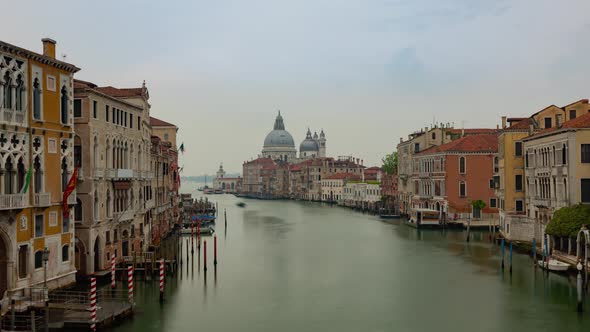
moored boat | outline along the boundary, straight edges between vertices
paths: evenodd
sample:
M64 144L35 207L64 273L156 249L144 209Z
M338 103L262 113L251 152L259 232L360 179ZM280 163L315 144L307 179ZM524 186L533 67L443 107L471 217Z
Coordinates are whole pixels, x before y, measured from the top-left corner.
M399 219L400 217L400 215L396 214L382 214L381 213L380 218L385 219Z
M550 258L546 263L541 260L538 261L538 265L543 268L552 271L559 272L563 272L568 270L570 266L570 264L565 263L552 258Z

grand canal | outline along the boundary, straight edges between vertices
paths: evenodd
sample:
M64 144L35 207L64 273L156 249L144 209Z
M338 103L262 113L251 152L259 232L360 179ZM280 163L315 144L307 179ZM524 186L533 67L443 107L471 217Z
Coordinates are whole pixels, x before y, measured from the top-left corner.
M165 303L158 303L158 285L154 282L136 282L136 297L139 310L134 318L113 329L117 332L142 331L371 331L590 331L590 309L581 315L575 312L576 291L573 278L554 274L547 275L532 267L531 257L515 253L513 275L500 269L500 249L489 242L488 233L475 232L470 243L465 242L465 233L457 231L419 231L397 223L387 223L375 217L332 206L303 202L246 200L246 208L237 207L238 198L228 195L208 196L218 203L221 211L227 209L228 221L225 229L222 217L217 224L219 266L214 270L212 263L212 238L207 238L209 245L209 271L203 273L203 260L197 260L197 254L187 262L185 250L181 274L167 279Z

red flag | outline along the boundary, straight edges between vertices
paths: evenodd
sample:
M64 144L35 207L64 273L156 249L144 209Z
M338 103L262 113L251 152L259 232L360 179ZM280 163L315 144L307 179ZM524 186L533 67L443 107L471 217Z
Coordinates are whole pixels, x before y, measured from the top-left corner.
M69 218L69 209L67 201L72 192L76 189L78 167L75 167L72 175L68 182L68 183L63 193L62 203L63 217L65 218Z

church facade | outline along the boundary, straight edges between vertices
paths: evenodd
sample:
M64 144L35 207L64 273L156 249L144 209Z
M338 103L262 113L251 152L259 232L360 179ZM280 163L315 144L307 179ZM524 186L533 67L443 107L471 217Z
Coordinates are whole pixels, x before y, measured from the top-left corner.
M313 136L309 127L306 136L299 146L299 155L297 158L297 152L292 135L285 129L284 120L279 111L274 124L273 130L268 133L264 141L261 157L270 159L276 161L287 163L297 163L307 159L318 158L326 158L326 135L322 129L319 136L316 131Z

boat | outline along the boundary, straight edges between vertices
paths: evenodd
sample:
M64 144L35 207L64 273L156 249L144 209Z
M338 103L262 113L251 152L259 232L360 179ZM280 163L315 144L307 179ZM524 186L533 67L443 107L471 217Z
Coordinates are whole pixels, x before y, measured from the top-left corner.
M550 258L547 262L543 262L543 260L538 260L538 265L545 269L547 269L551 271L561 272L569 270L570 264L565 263L552 258Z
M209 226L202 226L198 228L195 227L195 228L191 230L191 227L186 228L182 228L181 233L182 234L189 234L187 235L193 234L197 232L198 229L199 233L200 234L207 235L211 234L215 231L213 226L211 225L207 225Z
M239 202L235 204L239 207L240 207L244 208L246 205L247 204L243 202Z
M406 225L416 228L438 228L442 226L440 219L440 211L435 210L431 209L419 208L412 209L409 218L405 222Z

